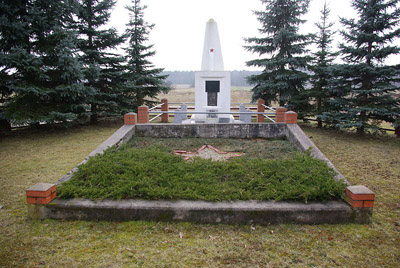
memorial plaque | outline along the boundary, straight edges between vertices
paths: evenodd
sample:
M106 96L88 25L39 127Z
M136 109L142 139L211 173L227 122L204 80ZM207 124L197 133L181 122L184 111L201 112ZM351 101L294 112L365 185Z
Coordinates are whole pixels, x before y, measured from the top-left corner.
M208 92L207 95L207 106L217 106L218 101L217 99L218 93L216 92Z
M206 111L210 113L208 115L207 113L207 118L218 118L218 115L216 114L211 114L214 113L218 112L218 110L208 110Z
M218 104L218 92L220 92L220 81L206 81L207 102L207 106L217 106Z
M206 92L220 92L220 81L206 81Z

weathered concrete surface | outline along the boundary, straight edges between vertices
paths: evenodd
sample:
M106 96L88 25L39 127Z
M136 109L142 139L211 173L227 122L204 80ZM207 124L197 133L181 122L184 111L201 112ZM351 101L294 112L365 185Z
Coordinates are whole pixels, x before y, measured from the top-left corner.
M78 165L79 166L87 162L89 158L94 156L98 154L102 154L106 149L115 145L119 146L126 142L130 140L135 133L135 125L124 125L120 128L111 136L105 141L101 144L93 151L87 156L86 155L85 159L65 175L58 180L55 184L58 185L69 180L72 176L78 169Z
M136 136L145 136L165 138L180 137L191 137L214 138L286 138L286 124L259 124L255 123L251 124L246 124L241 124L145 124L136 126Z
M220 202L190 201L156 201L134 200L122 200L118 201L108 200L94 202L90 200L76 199L69 200L55 200L50 204L36 208L32 208L30 215L35 216L34 220L46 218L72 220L91 220L124 221L138 220L157 221L180 221L200 223L247 224L277 224L286 223L309 224L332 224L355 223L367 223L370 219L371 210L354 210L348 205L341 201L332 201L325 203L311 202L307 204L295 202L251 201Z
M348 185L350 185L343 175L339 172L333 164L318 148L306 135L302 130L297 124L287 124L287 128L286 137L299 151L304 152L310 149L311 151L311 155L316 158L326 162L328 166L334 170L338 174L334 177L336 181L337 180L342 180Z

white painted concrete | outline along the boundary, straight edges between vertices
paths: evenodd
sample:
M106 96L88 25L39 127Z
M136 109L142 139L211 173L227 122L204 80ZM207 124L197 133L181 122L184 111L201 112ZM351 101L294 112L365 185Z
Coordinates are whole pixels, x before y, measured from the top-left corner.
M195 73L195 112L205 112L209 111L218 112L230 112L231 100L231 75L229 71L224 71L224 67L222 54L219 36L217 23L212 19L207 22L204 44L202 64L202 70ZM233 123L234 119L232 115L226 114L215 115L209 114L198 114L192 116L190 120L187 120L182 123L196 123L200 122L211 123ZM220 81L220 86L219 91L217 94L217 106L208 106L208 94L206 91L206 81Z
M199 112L206 111L207 103L206 81L220 81L220 91L218 94L217 104L216 108L221 112L230 112L230 100L231 94L230 90L231 84L231 76L230 72L226 71L200 71L195 73L195 110Z
M224 66L221 46L220 43L218 28L217 23L211 18L206 25L206 29L204 42L203 53L202 64L201 71L224 71Z

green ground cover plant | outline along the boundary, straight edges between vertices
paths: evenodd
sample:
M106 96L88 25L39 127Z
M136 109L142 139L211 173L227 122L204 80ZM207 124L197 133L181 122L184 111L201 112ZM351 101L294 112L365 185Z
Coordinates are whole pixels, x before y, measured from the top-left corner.
M269 159L245 157L233 158L227 161L214 161L197 157L190 161L185 161L179 156L175 155L167 148L158 145L154 145L143 149L131 148L127 145L120 148L110 148L103 154L92 158L84 165L80 166L78 171L69 182L65 183L58 188L58 197L63 198L72 198L77 197L95 199L117 199L138 198L150 200L158 200L162 199L175 200L181 199L214 201L231 200L299 200L303 201L316 200L327 200L340 198L345 189L345 184L334 180L334 172L323 162L314 158L308 154L298 153L289 158L279 159Z

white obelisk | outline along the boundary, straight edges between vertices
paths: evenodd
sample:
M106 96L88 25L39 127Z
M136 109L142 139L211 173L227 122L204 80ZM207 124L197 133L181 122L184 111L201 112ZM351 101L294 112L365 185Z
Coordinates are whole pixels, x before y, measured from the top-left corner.
M204 43L202 63L201 71L224 71L224 66L222 54L217 23L211 18L206 25L206 30Z
M195 112L230 112L230 90L231 84L230 71L224 71L224 66L220 41L219 36L217 23L211 18L206 25L201 71L195 72ZM191 123L229 123L234 122L233 116L228 114L222 114L218 115L210 114L197 114L192 116Z

